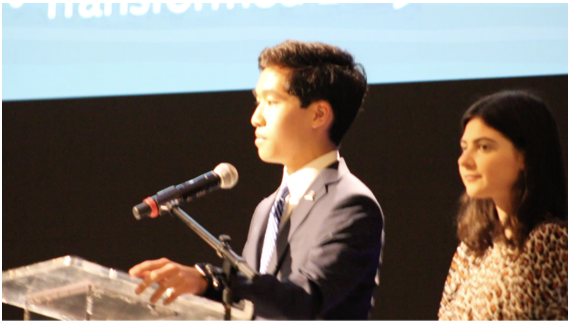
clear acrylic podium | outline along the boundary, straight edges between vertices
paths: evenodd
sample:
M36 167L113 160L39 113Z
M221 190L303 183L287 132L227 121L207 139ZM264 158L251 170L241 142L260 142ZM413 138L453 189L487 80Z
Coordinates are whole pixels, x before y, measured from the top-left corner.
M224 309L222 304L205 298L191 295L183 295L167 306L162 305L162 299L155 304L150 303L149 298L157 286L153 284L139 296L134 293L135 288L142 280L120 271L105 267L74 256L66 256L2 272L2 302L19 307L24 309L24 319L29 316L29 312L60 320L224 320ZM252 304L246 300L240 309L234 308L230 311L233 320L251 320L253 311Z

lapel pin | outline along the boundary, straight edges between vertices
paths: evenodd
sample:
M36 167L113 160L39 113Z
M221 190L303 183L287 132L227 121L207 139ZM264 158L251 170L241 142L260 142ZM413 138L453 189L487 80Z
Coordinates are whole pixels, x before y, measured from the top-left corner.
M304 199L309 201L313 201L315 197L315 192L314 190L310 190L309 192L305 194Z

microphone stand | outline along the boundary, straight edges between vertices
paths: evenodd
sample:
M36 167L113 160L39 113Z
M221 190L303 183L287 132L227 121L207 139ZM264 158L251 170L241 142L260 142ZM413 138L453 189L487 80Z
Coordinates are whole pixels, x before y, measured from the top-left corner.
M230 238L228 235L222 235L217 239L179 207L184 201L180 198L171 201L160 207L160 214L165 213L173 213L185 223L200 237L214 249L219 257L223 259L224 282L222 282L223 286L223 303L225 310L225 320L231 320L231 310L233 299L232 283L234 280L238 270L246 277L251 280L260 274L248 265L241 256L237 255L231 248L229 244Z

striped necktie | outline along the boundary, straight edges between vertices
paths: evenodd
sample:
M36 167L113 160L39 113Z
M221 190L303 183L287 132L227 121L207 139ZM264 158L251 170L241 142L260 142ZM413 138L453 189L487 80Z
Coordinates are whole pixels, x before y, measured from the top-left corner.
M260 273L265 274L269 263L274 251L279 228L280 221L283 213L287 195L290 193L286 184L284 184L280 189L279 196L275 201L270 211L268 223L264 239L262 250L260 265Z

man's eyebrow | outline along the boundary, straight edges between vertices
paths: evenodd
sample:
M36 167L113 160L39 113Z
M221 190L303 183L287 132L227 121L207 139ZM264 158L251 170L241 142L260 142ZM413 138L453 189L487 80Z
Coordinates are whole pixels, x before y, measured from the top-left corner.
M283 94L276 90L268 89L261 89L259 93L256 92L256 89L253 90L253 94L256 98L259 95L272 95L277 98L284 98L285 96Z

